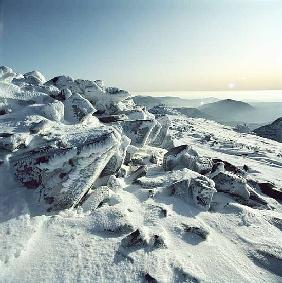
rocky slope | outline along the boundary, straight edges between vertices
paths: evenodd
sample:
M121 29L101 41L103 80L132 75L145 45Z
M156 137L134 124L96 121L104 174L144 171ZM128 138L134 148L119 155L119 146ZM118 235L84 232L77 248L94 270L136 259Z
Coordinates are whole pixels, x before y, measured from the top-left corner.
M90 81L61 76L47 81L41 73L33 71L23 75L3 66L0 70L0 126L0 184L0 282L281 282L281 227L282 147L280 143L249 134L237 132L231 128L205 119L192 118L170 111L159 113L155 116L134 103L129 93L112 87L105 87L101 81Z

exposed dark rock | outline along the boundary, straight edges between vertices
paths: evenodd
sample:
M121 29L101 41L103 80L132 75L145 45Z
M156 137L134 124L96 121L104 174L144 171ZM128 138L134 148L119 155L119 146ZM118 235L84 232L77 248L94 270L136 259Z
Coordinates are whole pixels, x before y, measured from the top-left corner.
M148 167L145 165L143 165L141 166L132 173L130 175L128 178L129 178L131 182L135 182L138 179L146 175L148 171Z
M222 162L223 164L224 162L224 168L225 170L233 173L236 174L240 175L244 175L244 171L236 166L226 161L222 160L218 158L216 158L212 159L212 160L214 164ZM243 169L246 171L248 170Z
M141 246L145 245L146 243L139 230L138 228L137 230L136 230L127 236L123 239L122 238L121 245L124 247Z
M99 120L100 121L103 123L111 123L115 122L122 121L124 120L122 115L107 115L109 116L101 115L95 115Z
M186 232L195 234L199 236L204 240L206 240L209 233L205 228L192 225L184 224L181 225L184 227L184 231Z
M279 201L282 201L282 191L278 188L276 188L274 184L265 182L261 182L257 183L259 187L262 192L263 193L270 197L275 199Z
M145 273L144 276L144 281L148 283L158 283L158 281L148 273Z

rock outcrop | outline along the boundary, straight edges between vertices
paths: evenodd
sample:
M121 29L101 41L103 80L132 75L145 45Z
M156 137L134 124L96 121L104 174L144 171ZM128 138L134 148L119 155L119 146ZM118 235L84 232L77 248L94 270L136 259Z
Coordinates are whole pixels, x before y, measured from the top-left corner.
M191 147L187 145L180 145L182 146L175 147L170 149L164 156L163 162L163 166L164 170L168 171L181 169L186 168L197 172L202 174L206 173L210 171L212 167L212 163L211 159L203 157L200 157L196 151Z
M23 75L17 74L7 67L0 67L0 86L1 90L0 101L0 123L2 131L0 135L0 141L1 159L8 159L8 163L17 181L22 185L40 194L40 199L46 206L47 210L57 210L76 206L98 178L109 176L118 172L124 161L128 145L131 144L141 147L153 141L158 133L161 126L152 115L141 107L135 105L128 92L112 87L105 87L101 81L76 80L66 76L60 76L47 81L39 71L33 71ZM101 116L109 118L104 124ZM117 116L122 119L112 119Z

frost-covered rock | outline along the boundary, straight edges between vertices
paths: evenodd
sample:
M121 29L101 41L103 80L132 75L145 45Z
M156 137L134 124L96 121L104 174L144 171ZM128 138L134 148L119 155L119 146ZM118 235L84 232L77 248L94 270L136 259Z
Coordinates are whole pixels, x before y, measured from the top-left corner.
M160 129L160 125L156 120L152 119L150 120L132 120L122 121L121 124L123 131L127 137L131 138L131 144L137 146L142 146L149 143L153 141L156 132Z
M27 136L23 134L18 134L3 132L5 133L0 133L0 150L14 151L14 150L27 147L26 146L27 138Z
M43 106L42 109L42 116L43 116L48 119L51 120L59 122L63 120L64 118L64 106L62 102L58 101L54 101Z
M115 88L105 88L101 81L75 80L70 77L64 76L57 77L47 82L40 72L33 71L22 75L14 76L12 83L1 85L3 92L1 99L1 110L5 120L2 125L6 130L1 134L0 145L3 150L13 152L8 160L17 180L26 187L40 192L41 200L46 203L49 209L61 209L77 205L94 181L99 177L109 176L118 172L124 161L129 143L140 147L153 141L158 133L160 125L151 114L141 107L135 105L128 92ZM122 120L107 121L108 126L103 126L96 117L102 114L111 116L115 112ZM130 175L136 179L147 172L141 169ZM11 73L11 69L3 68L2 73ZM15 127L21 129L19 133L13 132ZM97 110L97 115L93 115Z
M161 116L156 119L160 125L161 126L160 130L157 134L153 142L151 143L155 146L161 147L164 148L169 149L173 147L173 142L169 134L169 128L171 127L171 123L168 117L168 116L164 115L166 116Z
M39 86L43 85L46 81L45 77L38 71L30 71L32 72L28 72L20 76L14 77L12 81L12 83L18 85L22 87L27 87L27 85ZM25 89L28 90L28 88Z
M68 208L78 204L80 200L93 183L98 177L110 159L118 148L121 137L117 132L107 130L91 129L82 131L78 128L72 127L72 135L65 135L63 144L57 136L57 144L47 144L25 151L17 153L11 156L9 160L18 181L27 188L40 191L42 199L49 205L49 209L59 209Z
M180 169L187 168L202 174L206 173L210 171L212 167L212 163L211 159L203 157L200 157L196 151L189 146L187 145L180 145L182 146L175 147L171 149L164 155L163 164L163 168L167 171L176 170Z
M79 122L84 118L89 115L92 115L96 110L93 106L87 99L83 98L80 94L76 93L68 97L64 102L64 116L65 120L71 123L75 123Z
M191 170L184 168L185 169L161 173L155 175L145 176L138 179L137 182L139 184L144 188L150 189L154 188L163 190L168 191L169 195L179 198L183 200L188 203L192 203L198 207L203 210L208 210L212 201L213 196L216 191L214 182L209 178Z
M72 207L77 205L92 185L101 176L107 176L116 173L123 163L130 140L124 137L120 128L102 125L92 114L96 111L92 102L86 98L95 88L103 93L110 102L110 97L121 96L128 96L116 89L109 89L110 93L106 92L101 83L79 80L75 81L67 77L60 77L56 85L45 83L44 77L38 72L30 72L16 78L11 82L0 83L0 106L1 110L0 125L3 130L0 134L0 140L1 158L8 159L4 166L8 166L18 182L23 186L39 194L41 202L46 205L46 209L55 210ZM8 68L1 68L2 76L12 71ZM97 95L92 97L99 99ZM99 97L102 101L105 97Z
M208 210L212 201L213 195L216 191L214 187L214 182L210 179L204 176L199 175L195 178L187 178L174 183L170 187L172 195L179 197L189 203L191 200L197 206L204 210Z
M211 172L214 176L215 174L215 172L214 171L219 169L219 167L221 171L223 171L225 170L232 173L236 175L242 176L246 175L246 171L248 171L243 169L247 167L242 166L243 168L242 170L240 167L236 166L225 160L222 160L218 158L214 158L212 159L213 165Z
M99 102L100 107L97 107L98 110L107 110L108 107L114 103L127 99L131 95L127 92L116 88L104 88L101 81L97 81L83 80L79 79L75 80L73 78L66 76L60 76L56 77L45 83L47 85L53 85L61 90L65 88L69 89L74 93L78 93L95 105L95 104Z
M102 186L97 188L96 188L91 191L84 202L82 203L82 207L84 211L91 211L96 209L104 202L108 199L110 195L110 191L108 187L106 186Z
M227 192L234 195L238 196L247 201L250 197L250 188L245 179L234 174L229 172L220 172L215 176L213 178L214 183L215 181L216 189L219 191Z
M101 174L101 176L107 176L113 174L119 170L123 163L125 159L127 149L130 143L130 141L126 136L122 136L121 140L120 145L110 159L103 170Z
M10 67L5 66L1 66L0 69L0 81L5 81L10 82L16 75Z

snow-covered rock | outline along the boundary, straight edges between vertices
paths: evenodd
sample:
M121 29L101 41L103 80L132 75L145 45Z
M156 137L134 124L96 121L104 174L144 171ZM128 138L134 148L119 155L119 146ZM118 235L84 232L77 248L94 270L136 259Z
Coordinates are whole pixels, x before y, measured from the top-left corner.
M16 75L10 67L5 66L1 66L0 69L0 81L4 81L8 82L12 81L12 80Z
M187 168L202 174L206 173L210 171L212 167L212 163L211 159L203 157L200 157L196 151L191 147L187 145L183 145L176 147L172 148L164 155L163 164L163 168L167 171L176 170L180 169Z
M83 201L82 206L83 210L86 211L91 211L96 209L104 202L108 199L110 195L110 191L108 187L106 186L102 186L94 189L87 195L86 200Z
M162 188L164 191L168 191L169 195L177 197L183 200L188 203L192 203L201 209L208 210L212 201L213 196L216 191L214 182L206 176L201 175L194 171L185 168L181 170L177 170L169 172L165 172L161 174L152 175L139 178L136 182L143 187L148 189L157 188Z
M227 172L220 172L215 176L213 178L214 183L215 181L216 188L218 191L222 191L230 193L238 196L244 199L244 200L248 200L250 197L250 191L249 186L244 178L239 177L231 173Z
M131 144L137 146L142 146L146 144L147 144L153 140L155 136L155 132L157 132L160 128L160 127L159 123L155 120L151 119L152 120L126 120L120 123L122 127L125 134L125 135L131 139ZM149 136L152 135L152 138Z
M25 73L22 77L16 78L13 79L12 82L13 83L17 85L23 86L26 84L37 85L41 85L45 83L46 81L45 77L38 71L33 71Z
M69 122L71 123L75 123L79 122L84 118L89 115L92 115L96 110L90 102L79 94L75 93L65 99L64 104L64 119Z
M78 203L84 194L98 177L117 149L122 137L117 132L106 130L92 129L81 131L81 129L72 127L71 131L72 135L65 135L63 140L54 136L52 143L47 143L22 152L17 152L9 158L10 163L15 173L16 179L26 187L35 190L40 190L42 199L49 205L51 209L60 209L72 207Z

